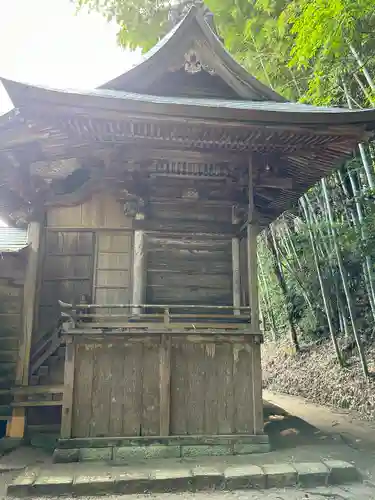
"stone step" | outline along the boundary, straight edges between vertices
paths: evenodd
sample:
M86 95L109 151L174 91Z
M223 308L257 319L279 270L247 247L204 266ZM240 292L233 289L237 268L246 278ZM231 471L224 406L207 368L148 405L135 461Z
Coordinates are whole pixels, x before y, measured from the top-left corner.
M268 452L270 448L268 435L237 435L207 436L203 435L195 436L191 435L177 436L145 436L106 438L82 438L60 439L53 456L54 463L106 461L111 461L118 464L147 459L186 458L192 458L204 456L224 456L245 455Z
M310 488L319 486L334 485L361 481L361 476L352 464L337 460L324 460L320 462L281 463L260 465L240 464L226 464L222 469L216 465L202 464L175 463L164 466L159 461L156 467L146 467L142 465L127 467L112 467L105 465L89 468L79 463L73 468L60 465L47 466L43 468L29 468L22 472L8 487L7 492L9 496L20 498L63 495L70 496L87 496L111 494L115 495L213 490L223 490L283 488L296 486Z

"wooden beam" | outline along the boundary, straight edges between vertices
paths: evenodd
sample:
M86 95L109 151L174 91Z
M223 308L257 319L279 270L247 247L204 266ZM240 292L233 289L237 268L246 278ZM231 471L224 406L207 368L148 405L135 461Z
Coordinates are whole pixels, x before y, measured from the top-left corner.
M186 161L208 163L218 163L229 162L232 164L241 164L245 166L247 157L244 153L239 153L227 151L205 151L185 148L176 150L177 149L168 149L156 146L152 147L144 147L140 148L131 144L121 150L121 159L138 161L147 160L167 160Z
M75 363L75 352L76 346L73 339L66 339L66 349L64 373L64 391L62 404L61 425L61 438L71 438L72 432L73 397L74 385Z
M254 216L254 193L252 181L253 178L252 173L254 169L253 158L249 158L249 176L248 197L249 201L248 212L247 237L248 267L248 279L249 301L251 320L251 327L253 331L260 332L259 315L258 283L257 270L257 241L258 231L257 222ZM259 434L263 433L263 412L262 389L261 353L259 345L252 345L250 355L250 359L252 375L252 414L253 430L254 434Z
M258 231L256 222L254 218L254 194L252 178L253 180L253 164L252 157L250 157L249 164L249 176L248 197L249 201L248 210L247 233L248 266L249 298L249 303L251 314L251 324L253 329L258 330L259 328L259 313L258 294L257 271L257 237Z
M236 235L240 228L237 224L213 222L204 222L196 220L180 219L175 220L171 219L158 219L134 220L132 224L133 229L137 231L140 230L148 232L163 232L179 234L179 233L200 234L210 234L227 235L229 236Z
M263 434L264 428L263 412L262 389L262 378L261 355L261 347L260 343L253 342L251 346L251 363L252 381L253 417L253 431L255 435Z
M232 265L233 281L232 285L233 289L233 307L240 307L241 303L240 266L240 242L239 238L235 237L232 240ZM240 315L240 310L235 308L234 313L236 315Z
M134 234L133 259L133 277L132 304L143 304L145 301L145 293L146 289L145 282L145 275L146 271L145 260L146 257L145 252L145 236L144 231L135 231ZM138 307L133 309L132 314L140 314L142 309Z
M288 176L283 177L279 176L267 175L262 175L255 183L255 188L260 187L274 189L279 189L283 190L284 189L288 190L293 189L293 179Z

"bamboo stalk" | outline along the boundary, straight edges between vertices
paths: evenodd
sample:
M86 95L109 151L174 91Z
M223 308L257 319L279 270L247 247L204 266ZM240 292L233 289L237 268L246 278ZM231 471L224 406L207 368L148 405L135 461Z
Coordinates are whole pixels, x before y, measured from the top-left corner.
M299 350L299 345L297 333L294 323L293 315L290 309L289 304L288 289L280 260L277 249L276 242L273 232L272 225L271 225L267 232L267 244L270 250L273 257L275 274L283 294L287 310L288 321L290 328L291 342L297 353Z
M361 71L363 72L364 76L372 91L375 91L375 84L366 67L359 54L352 44L349 43L349 48L357 62Z
M333 346L336 354L337 359L341 367L345 366L344 365L343 359L339 348L334 329L329 305L327 287L326 289L324 278L323 278L319 261L316 245L316 235L314 235L311 222L311 219L308 213L308 208L305 199L307 195L300 197L300 203L306 219L308 229L312 252L313 252L314 261L319 283L321 290L323 302L328 324L329 329Z
M327 214L329 222L329 228L332 236L332 240L335 251L343 287L345 293L349 315L352 325L353 332L357 346L361 365L364 376L368 377L369 373L362 342L356 327L354 314L354 310L345 268L337 239L337 235L335 229L333 215L325 179L321 179L322 190L325 201Z
M373 177L373 172L371 167L368 161L364 145L361 143L359 143L358 146L363 165L365 171L368 184L371 189L375 189L375 183ZM353 108L352 103L350 99L350 95L347 87L345 82L342 81L345 97L347 101L348 107L351 111ZM373 89L375 92L375 87Z

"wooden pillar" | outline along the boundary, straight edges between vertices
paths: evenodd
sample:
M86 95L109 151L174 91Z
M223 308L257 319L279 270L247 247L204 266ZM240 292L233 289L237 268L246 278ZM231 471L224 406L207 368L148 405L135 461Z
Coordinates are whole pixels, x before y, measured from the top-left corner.
M22 315L22 331L20 340L16 370L15 385L27 386L29 381L29 370L33 328L37 289L38 270L41 235L41 222L34 221L29 224L28 231L28 259L25 273ZM20 438L24 436L25 422L25 408L14 408L12 418L7 427L7 436Z
M133 284L132 303L135 305L139 305L145 303L145 297L146 285L145 281L146 276L145 253L145 236L144 231L135 231L134 234L133 266ZM142 309L138 307L133 309L132 314L140 314Z
M254 200L253 177L253 165L252 158L250 156L248 170L249 177L248 194L249 201L248 208L247 241L248 265L248 284L249 304L251 311L251 328L252 334L256 333L260 333L258 290L257 263L257 244L258 228L256 220L254 218ZM254 434L259 434L263 433L263 417L262 384L261 351L259 343L253 343L251 351L251 359L250 357L252 376L252 385L253 413L252 417Z
M241 288L240 265L240 242L239 238L235 237L232 240L232 268L233 280L232 284L233 290L233 307L238 308L241 306ZM240 314L240 309L234 309L234 314L236 315Z
M73 404L74 383L75 367L75 354L76 346L73 339L69 338L66 342L66 347L64 371L64 389L62 405L61 422L61 438L67 439L72 437L72 426Z
M254 204L253 181L253 171L252 158L250 158L248 171L249 175L248 198L249 198L248 209L247 238L248 268L248 284L249 304L251 312L251 324L253 332L259 332L259 313L258 290L257 267L257 242L258 228L255 220L254 219Z

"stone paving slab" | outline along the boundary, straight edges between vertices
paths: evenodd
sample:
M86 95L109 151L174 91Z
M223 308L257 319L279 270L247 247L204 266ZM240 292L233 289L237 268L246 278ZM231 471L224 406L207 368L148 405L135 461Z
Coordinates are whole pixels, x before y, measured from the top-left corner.
M360 481L361 477L354 465L340 460L328 460L311 463L273 463L256 465L252 464L227 464L223 467L182 463L178 463L173 467L168 467L166 463L157 465L117 467L105 465L90 466L56 465L44 468L28 468L8 486L7 495L20 498L62 495L83 496L122 495L152 493L191 492L206 490L226 490L280 488L304 485L314 487Z

